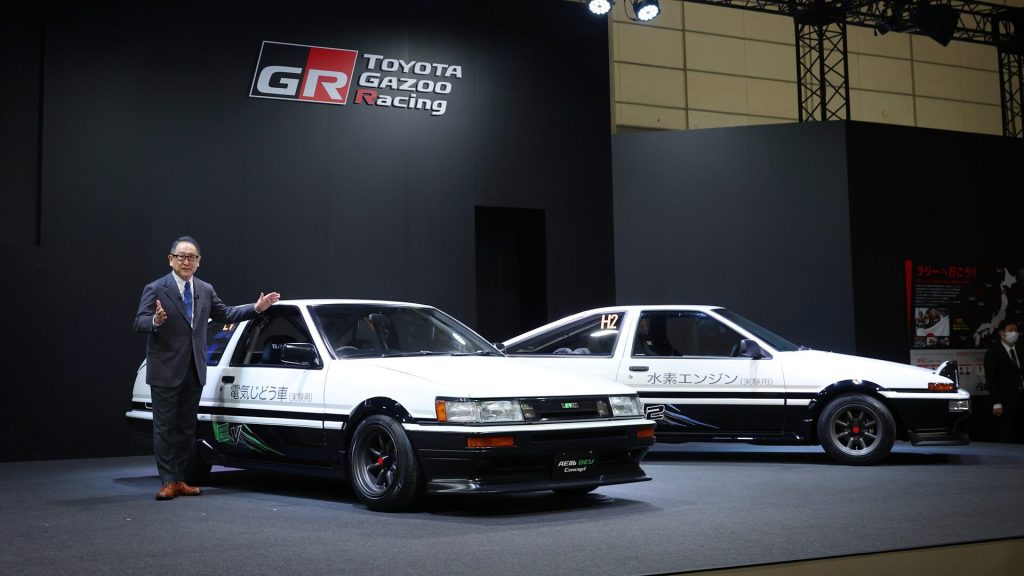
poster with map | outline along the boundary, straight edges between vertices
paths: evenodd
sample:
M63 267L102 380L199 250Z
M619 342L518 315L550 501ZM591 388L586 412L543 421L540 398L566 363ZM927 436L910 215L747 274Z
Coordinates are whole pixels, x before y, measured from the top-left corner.
M1005 319L1024 320L1024 267L1007 263L1000 265L949 264L906 260L905 265L908 332L911 364L932 368L947 360L958 361L961 387L975 394L985 394L983 357L986 348L998 341L998 323Z

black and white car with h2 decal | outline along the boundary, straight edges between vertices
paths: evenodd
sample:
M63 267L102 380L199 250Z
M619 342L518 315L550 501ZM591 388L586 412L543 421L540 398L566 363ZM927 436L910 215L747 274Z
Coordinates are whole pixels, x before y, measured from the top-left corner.
M399 510L411 506L422 493L494 493L546 490L572 494L589 492L599 486L649 480L639 464L654 439L652 421L645 419L636 393L628 387L599 379L571 376L513 361L458 321L432 307L409 303L343 300L280 301L255 320L234 325L209 324L208 376L199 407L196 450L186 472L186 482L202 483L214 463L235 467L317 472L348 479L361 502L374 510ZM136 377L128 423L148 443L152 437L151 397L144 364Z
M610 307L586 311L546 325L504 342L504 352L525 361L581 375L598 376L623 383L638 391L648 417L657 421L658 442L717 441L787 444L820 444L831 458L846 464L875 464L886 457L897 438L919 443L968 443L963 427L970 410L969 393L958 388L956 363L947 362L934 371L903 364L807 349L796 345L729 310L712 306L658 306Z

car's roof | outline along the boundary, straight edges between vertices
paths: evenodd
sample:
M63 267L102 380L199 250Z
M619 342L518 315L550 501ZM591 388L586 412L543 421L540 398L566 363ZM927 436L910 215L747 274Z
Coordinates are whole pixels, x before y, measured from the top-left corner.
M597 313L612 312L651 310L677 310L682 309L686 310L707 311L721 309L722 306L712 305L672 304L635 304L631 305L610 306L582 311L564 318L589 315Z
M556 326L596 314L628 312L635 312L654 310L685 310L705 312L722 309L722 307L713 305L667 304L654 304L650 305L635 304L631 305L611 306L582 311L553 321L534 329L506 340L505 344L514 343L544 332Z
M334 304L357 305L396 306L431 307L427 305L409 302L381 300L351 299L282 299L276 304L283 305L310 306L329 305Z

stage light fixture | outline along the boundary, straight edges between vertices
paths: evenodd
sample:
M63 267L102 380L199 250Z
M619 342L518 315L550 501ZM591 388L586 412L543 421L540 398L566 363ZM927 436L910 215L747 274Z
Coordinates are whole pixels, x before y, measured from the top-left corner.
M874 28L876 35L883 35L891 31L896 32L919 33L927 36L946 47L952 39L959 20L959 12L947 4L934 4L926 0L912 3L901 0L894 0L887 3L887 12L876 24Z
M612 0L588 0L588 7L591 12L598 15L603 15L608 13L612 6Z
M658 0L631 0L634 13L637 19L645 22L650 21L657 17L660 13L660 6Z
M959 12L949 5L921 3L913 8L910 19L911 30L928 36L943 46L947 46L952 39L959 20Z

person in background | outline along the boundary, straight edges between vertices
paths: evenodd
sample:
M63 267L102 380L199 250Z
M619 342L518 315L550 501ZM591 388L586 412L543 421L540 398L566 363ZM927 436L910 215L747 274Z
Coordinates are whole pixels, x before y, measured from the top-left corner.
M1004 319L998 324L998 333L1000 340L986 351L984 361L986 384L992 404L992 415L995 421L995 440L1002 442L1021 442L1024 438L1022 431L1021 400L1023 383L1020 359L1016 345L1019 335L1017 322Z

